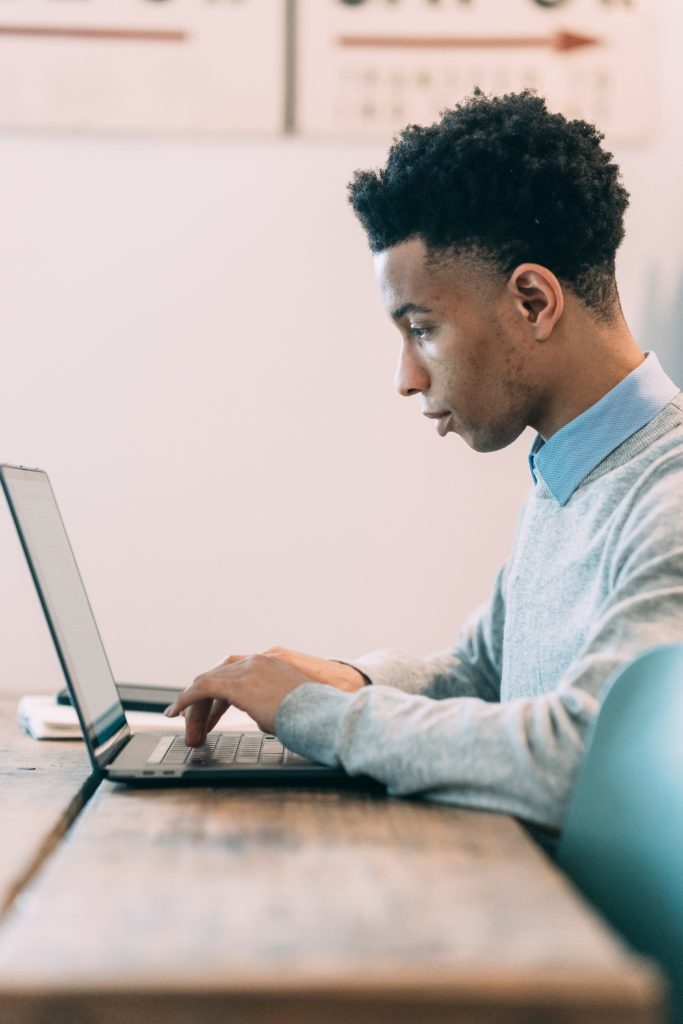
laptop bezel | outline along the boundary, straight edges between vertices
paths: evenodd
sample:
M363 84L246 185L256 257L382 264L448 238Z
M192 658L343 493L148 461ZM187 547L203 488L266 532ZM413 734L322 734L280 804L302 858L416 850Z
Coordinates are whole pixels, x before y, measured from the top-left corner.
M62 515L48 475L43 469L0 463L0 480L20 542L58 658L72 703L76 711L82 733L94 770L100 775L126 744L132 735L123 706L119 699L123 723L96 748L90 737L89 726L83 715L63 652L59 636L50 612L47 600L42 588L36 567L31 556L30 548L12 497L10 480L6 479L6 471L40 474L47 481L74 565L108 665L108 660L99 630Z

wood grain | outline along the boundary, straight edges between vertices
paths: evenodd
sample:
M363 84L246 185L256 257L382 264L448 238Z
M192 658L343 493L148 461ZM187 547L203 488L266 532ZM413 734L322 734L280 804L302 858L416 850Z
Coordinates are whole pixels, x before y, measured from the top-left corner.
M104 783L23 897L20 911L0 936L0 1019L19 1024L109 1024L121 1020L216 1022L371 1021L458 1022L555 1022L641 1024L658 1020L659 977L610 934L513 820L500 816L365 794L268 789L135 791Z
M86 796L91 769L83 743L78 741L38 742L26 735L16 723L17 698L0 699L0 785L2 792L0 807L0 916L5 913L23 886L40 865L77 814Z

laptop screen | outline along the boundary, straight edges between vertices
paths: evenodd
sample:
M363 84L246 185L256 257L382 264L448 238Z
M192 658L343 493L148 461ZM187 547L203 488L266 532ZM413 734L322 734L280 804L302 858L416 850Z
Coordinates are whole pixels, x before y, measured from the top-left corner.
M0 472L4 488L68 684L77 704L87 741L95 758L109 739L127 725L111 670L48 477L43 471L2 466Z

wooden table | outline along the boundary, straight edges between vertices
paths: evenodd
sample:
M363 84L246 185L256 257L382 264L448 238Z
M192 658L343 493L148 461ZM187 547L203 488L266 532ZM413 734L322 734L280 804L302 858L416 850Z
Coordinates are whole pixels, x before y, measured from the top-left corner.
M90 764L83 742L38 743L23 733L15 723L17 699L0 699L0 784L2 795L0 801L0 915L4 915L10 905L51 852L82 807L92 789Z
M112 1024L122 1022L213 1024L367 1024L484 1024L618 1024L659 1022L660 982L656 971L622 947L514 820L501 816L362 793L293 789L240 789L132 790L104 782L80 811L87 772L81 745L31 742L9 723L6 707L0 739L3 780L1 872L5 910L0 927L0 1021L9 1024Z

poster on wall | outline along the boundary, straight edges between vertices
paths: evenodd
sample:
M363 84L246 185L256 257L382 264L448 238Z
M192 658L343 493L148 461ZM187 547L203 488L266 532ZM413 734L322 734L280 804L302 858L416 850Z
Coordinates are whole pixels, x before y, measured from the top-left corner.
M273 133L282 130L284 105L283 88L285 69L285 0L46 0L0 0L0 126L94 130Z
M547 99L549 108L596 123L611 141L645 141L653 130L655 103L655 35L656 0L298 0L297 129L305 135L388 138L407 123L431 123L443 108L453 106L477 86L494 95L532 87Z

